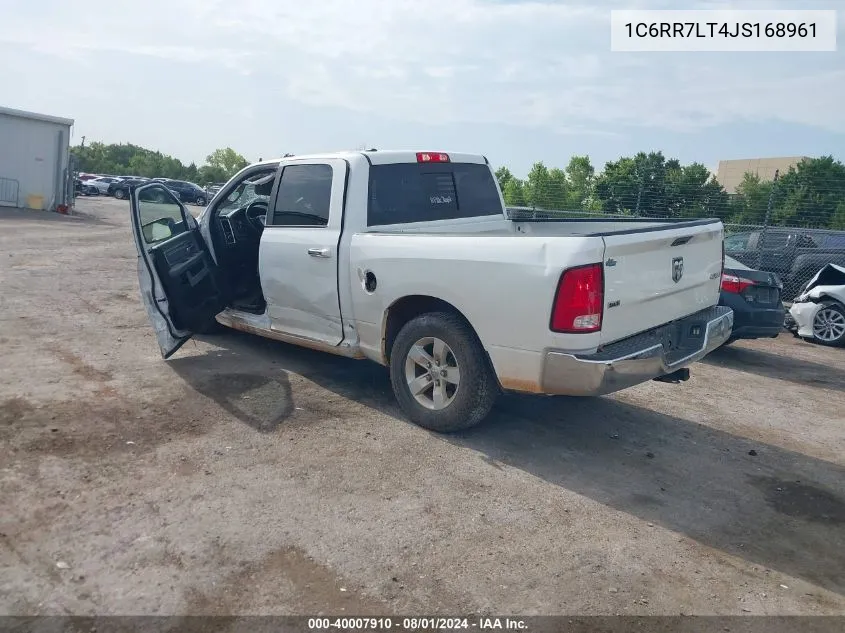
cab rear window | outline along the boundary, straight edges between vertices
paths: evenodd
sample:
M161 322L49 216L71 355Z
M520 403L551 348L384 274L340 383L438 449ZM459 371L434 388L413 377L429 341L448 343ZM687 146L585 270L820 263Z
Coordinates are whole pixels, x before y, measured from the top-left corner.
M464 163L439 163L435 164L398 163L382 165L373 165L370 169L370 179L368 213L368 226L412 223L436 220L457 219L502 214L503 210L492 173L487 165Z

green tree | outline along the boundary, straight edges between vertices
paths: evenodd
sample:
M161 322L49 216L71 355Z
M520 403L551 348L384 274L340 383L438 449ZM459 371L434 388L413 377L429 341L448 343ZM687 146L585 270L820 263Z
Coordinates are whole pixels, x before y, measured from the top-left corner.
M509 182L514 181L514 176L507 167L503 166L495 170L495 176L500 188L504 194L504 192Z
M677 161L666 161L665 188L666 205L669 217L706 217L711 216L726 218L730 215L731 210L728 204L728 195L703 164L695 163L683 166Z
M223 180L227 180L250 163L245 158L229 147L216 150L206 157L206 162L210 167L220 169L226 175Z
M735 224L746 225L763 224L765 218L767 207L772 190L772 183L762 181L758 175L753 173L746 173L737 188L730 205L731 210L730 221Z
M637 166L633 158L623 157L616 161L607 162L603 171L596 179L594 189L594 194L603 212L610 214L631 214L635 208L640 186L637 174Z
M589 156L573 156L570 161L565 170L568 184L566 209L584 209L590 206L593 191L595 176L595 170L591 163Z
M556 210L563 209L566 204L567 181L565 173L557 168L549 169L541 162L536 162L532 167L524 185L526 203L539 209Z
M845 199L845 165L831 156L812 159L805 159L782 176L775 185L773 223L783 225L803 227L832 227L834 221L839 224Z
M85 146L77 146L70 149L76 161L76 169L83 172L120 175L132 175L178 179L204 184L225 181L248 163L245 158L230 148L216 150L208 158L209 164L199 167L193 162L186 165L176 158L132 144L105 144L98 142L93 142Z
M226 182L229 179L226 171L221 167L208 165L204 165L199 168L197 178L200 184L206 185L206 184Z
M503 191L503 195L506 205L515 207L526 206L526 200L523 182L516 178L511 178L506 181Z

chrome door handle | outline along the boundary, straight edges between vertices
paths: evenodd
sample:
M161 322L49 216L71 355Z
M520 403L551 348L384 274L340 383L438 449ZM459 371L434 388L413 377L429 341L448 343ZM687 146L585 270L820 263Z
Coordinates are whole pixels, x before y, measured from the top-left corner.
M331 258L331 252L329 248L309 248L307 251L309 255L313 257L324 258Z

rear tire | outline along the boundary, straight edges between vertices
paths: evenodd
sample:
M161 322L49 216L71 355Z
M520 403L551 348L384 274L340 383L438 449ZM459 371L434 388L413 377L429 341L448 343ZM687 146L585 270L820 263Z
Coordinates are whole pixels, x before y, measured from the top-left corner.
M812 326L813 330L813 340L821 345L835 347L840 347L845 346L845 306L838 302L834 301L825 301L821 306L814 318Z
M116 189L114 193L114 197L117 199L122 200L125 198L125 194L123 190L121 189Z
M393 391L403 413L413 422L422 427L436 432L445 433L467 429L478 424L488 415L494 404L498 393L497 382L482 345L468 323L457 315L446 312L422 314L404 325L396 337L390 353L390 374Z
M205 198L201 197L197 197L199 198L196 198L195 203L197 206L205 206L206 202Z

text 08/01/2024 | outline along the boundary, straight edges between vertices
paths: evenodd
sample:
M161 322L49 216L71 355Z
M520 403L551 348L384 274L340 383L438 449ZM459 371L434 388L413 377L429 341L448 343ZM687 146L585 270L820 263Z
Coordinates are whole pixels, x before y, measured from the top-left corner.
M781 52L836 51L836 10L759 11L731 10L672 10L668 11L638 10L611 11L611 50L617 52L678 51L725 52L762 51Z

